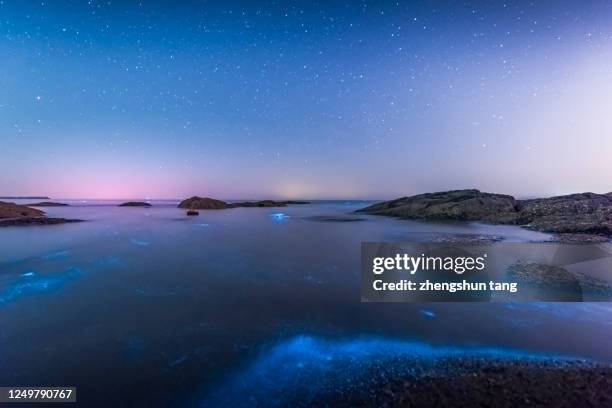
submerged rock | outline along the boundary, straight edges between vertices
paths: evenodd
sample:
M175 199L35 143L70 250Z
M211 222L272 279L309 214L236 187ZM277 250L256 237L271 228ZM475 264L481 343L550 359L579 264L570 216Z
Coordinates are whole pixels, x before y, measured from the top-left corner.
M195 210L188 210L186 213L187 216L195 216L199 215L199 212Z
M126 202L119 205L121 207L151 207L152 205L150 203L146 202Z
M51 202L38 202L40 203L27 204L27 206L36 207L59 207L68 206L70 205L65 203Z

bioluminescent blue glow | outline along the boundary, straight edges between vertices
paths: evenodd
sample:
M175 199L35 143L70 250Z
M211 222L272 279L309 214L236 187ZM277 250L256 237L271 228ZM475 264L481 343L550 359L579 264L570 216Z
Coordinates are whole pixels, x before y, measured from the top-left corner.
M430 310L423 309L422 311L421 309L421 314L424 316L428 318L435 318L436 316L435 312L434 312Z
M150 242L135 238L131 238L130 241L133 244L137 246L149 246L150 244Z
M73 267L64 272L49 274L36 274L32 271L22 274L18 280L8 285L7 287L0 289L0 306L7 304L18 299L23 296L38 294L49 292L53 292L60 289L68 282L79 278L83 273L81 269Z
M283 213L272 213L274 214L270 214L270 218L272 218L272 220L279 222L287 220L287 219L291 217Z
M293 398L298 395L301 403L308 403L309 399L331 390L349 389L353 386L358 386L359 382L368 380L367 376L371 367L383 367L398 378L405 374L415 374L415 361L420 365L434 364L436 360L447 357L484 357L511 360L517 359L567 361L576 360L565 356L487 347L436 347L425 343L378 337L364 337L342 340L327 340L319 337L297 336L274 346L264 352L245 368L234 373L223 383L215 384L201 406L226 406L243 407L256 405L267 406L290 406Z
M61 250L49 254L43 255L42 258L44 260L51 260L65 258L69 257L71 253L70 252L69 250Z

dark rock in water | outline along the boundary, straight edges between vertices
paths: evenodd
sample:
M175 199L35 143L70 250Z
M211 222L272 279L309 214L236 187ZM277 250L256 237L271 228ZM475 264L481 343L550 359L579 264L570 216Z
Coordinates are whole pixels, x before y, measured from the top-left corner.
M38 202L40 203L27 204L27 206L36 207L58 207L69 206L69 204L53 202Z
M250 202L241 202L229 204L233 207L283 207L288 205L285 202L269 200L260 200L262 201Z
M75 219L55 218L43 217L30 217L12 218L0 219L0 227L21 226L48 225L53 225L79 222L83 222L83 220Z
M284 201L264 200L259 201L251 202L241 202L230 204L233 207L284 207L288 205L305 204L310 204L310 202L304 201Z
M260 207L264 208L269 207L283 207L292 204L308 204L308 202L296 201L283 201L265 200L250 202L227 203L227 202L206 197L202 198L202 197L195 196L181 202L178 207L185 209L225 209L230 208L253 207Z
M233 206L223 201L214 199L206 197L201 197L195 196L188 199L182 201L178 206L178 208L187 209L223 209L230 208Z
M50 218L46 217L44 212L27 206L4 202L0 202L0 227L11 226L42 225L50 225L74 222L78 222L82 220L75 220L60 218Z
M28 207L28 206L7 202L0 202L0 219L14 218L33 217L44 217L45 213L42 211Z
M586 193L547 198L524 200L515 200L512 196L479 192L478 190L458 190L445 192L423 194L375 204L357 211L371 214L392 216L404 218L443 220L449 219L487 222L497 224L507 224L520 225L530 229L553 233L612 235L612 193L604 194Z
M309 217L302 218L309 221L324 222L352 222L365 221L365 218L350 216L311 216Z
M186 214L188 216L198 216L199 214L199 212L195 210L188 210Z
M372 214L394 216L403 218L468 220L474 221L481 220L503 220L503 223L513 223L516 218L516 201L512 196L498 194L484 193L477 190L457 190L446 192L430 193L396 199L391 201L376 204L357 211Z
M311 204L311 202L307 201L294 200L290 200L288 201L284 201L285 204L290 205L302 205Z
M151 207L152 205L150 203L146 202L126 202L119 205L121 207Z

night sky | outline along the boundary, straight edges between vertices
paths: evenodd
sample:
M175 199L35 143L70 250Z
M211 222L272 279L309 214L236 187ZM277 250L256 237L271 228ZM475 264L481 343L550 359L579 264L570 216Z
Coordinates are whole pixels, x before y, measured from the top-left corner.
M459 2L286 1L272 2L208 2L48 1L0 0L0 195L48 195L58 198L182 198L195 194L227 199L290 198L385 198L430 191L471 187L523 197L584 191L605 192L612 190L612 3L607 1Z

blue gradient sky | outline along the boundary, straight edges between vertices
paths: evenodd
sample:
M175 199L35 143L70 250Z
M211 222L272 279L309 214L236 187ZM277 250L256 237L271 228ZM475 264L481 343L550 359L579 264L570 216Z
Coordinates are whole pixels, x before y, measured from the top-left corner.
M71 1L2 1L0 7L0 195L41 194L65 198L179 198L195 194L224 198L385 198L428 191L471 187L523 196L612 191L612 3L551 1L523 2L310 2L187 2Z

